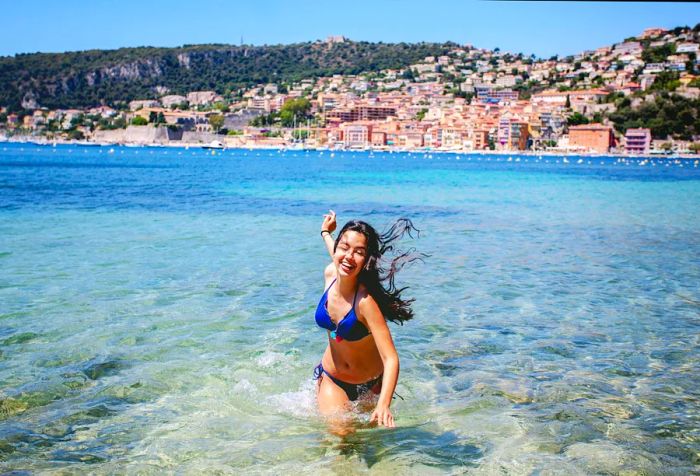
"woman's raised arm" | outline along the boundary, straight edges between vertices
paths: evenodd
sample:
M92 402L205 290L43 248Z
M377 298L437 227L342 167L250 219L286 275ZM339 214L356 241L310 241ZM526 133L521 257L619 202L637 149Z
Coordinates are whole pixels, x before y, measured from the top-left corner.
M331 234L336 228L336 215L333 210L329 210L328 214L324 215L324 219L321 228L321 234L327 249L332 259L333 256L334 240Z

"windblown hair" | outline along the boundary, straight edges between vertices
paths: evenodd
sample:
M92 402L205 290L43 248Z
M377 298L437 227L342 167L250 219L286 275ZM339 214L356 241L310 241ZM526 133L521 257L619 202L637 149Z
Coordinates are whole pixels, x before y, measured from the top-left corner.
M406 251L396 250L392 259L388 263L385 255L395 250L395 242L406 234L413 238L413 231L419 236L420 232L408 218L400 218L387 231L380 235L373 227L364 221L352 220L346 223L340 231L335 241L334 250L335 251L345 231L353 231L361 233L367 238L367 254L364 266L359 275L358 282L365 285L369 293L376 301L385 319L400 324L412 318L414 314L410 306L415 299L403 299L400 294L408 287L396 288L394 280L397 272L401 270L404 266L417 260L423 260L427 255L416 252L414 247Z

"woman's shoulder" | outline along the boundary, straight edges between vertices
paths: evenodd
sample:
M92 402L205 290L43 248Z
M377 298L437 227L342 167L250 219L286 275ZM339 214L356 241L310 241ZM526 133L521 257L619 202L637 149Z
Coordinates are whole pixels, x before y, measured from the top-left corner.
M333 262L329 263L324 270L324 288L328 288L332 282L336 277L336 270L335 266Z
M324 270L324 278L327 280L334 278L336 275L336 270L335 266L333 262L332 262L328 264Z
M366 307L364 306L376 304L374 297L370 294L367 288L364 284L360 283L358 286L357 295L356 299L359 306Z

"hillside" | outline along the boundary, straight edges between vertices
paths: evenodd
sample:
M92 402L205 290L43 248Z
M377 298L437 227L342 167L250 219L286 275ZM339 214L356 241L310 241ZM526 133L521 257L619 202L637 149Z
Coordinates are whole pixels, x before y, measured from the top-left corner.
M182 94L196 90L214 90L221 94L257 83L297 81L306 78L404 67L425 57L445 54L457 45L450 43L393 44L345 41L340 43L315 42L268 46L188 45L177 48L161 48L145 47L58 53L19 54L13 57L0 57L0 104L15 110L25 107L72 108L88 107L102 104L113 105L135 99L151 97L166 91L175 94Z

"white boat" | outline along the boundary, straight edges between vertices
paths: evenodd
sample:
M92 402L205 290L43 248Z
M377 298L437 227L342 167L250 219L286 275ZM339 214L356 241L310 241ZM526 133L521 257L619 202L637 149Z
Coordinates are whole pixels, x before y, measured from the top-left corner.
M223 143L215 140L210 143L210 144L202 146L202 148L207 149L223 149L225 148Z

